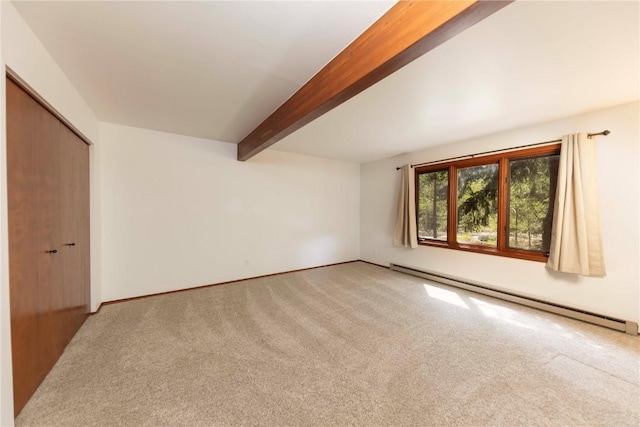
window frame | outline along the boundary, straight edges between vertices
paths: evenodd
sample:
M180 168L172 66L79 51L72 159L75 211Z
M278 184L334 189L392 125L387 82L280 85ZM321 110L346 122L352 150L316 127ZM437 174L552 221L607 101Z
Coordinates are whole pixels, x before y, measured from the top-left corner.
M451 249L542 262L547 262L549 254L540 251L510 248L508 243L508 225L509 215L508 210L509 178L509 161L550 156L560 154L560 143L523 149L505 151L500 153L481 156L471 156L467 158L421 166L415 168L415 197L416 223L419 213L419 175L426 173L448 170L448 187L447 240L423 239L418 238L418 245ZM458 178L458 169L498 163L498 202L497 225L497 241L495 247L491 247L457 242ZM418 232L418 224L416 224L416 235Z

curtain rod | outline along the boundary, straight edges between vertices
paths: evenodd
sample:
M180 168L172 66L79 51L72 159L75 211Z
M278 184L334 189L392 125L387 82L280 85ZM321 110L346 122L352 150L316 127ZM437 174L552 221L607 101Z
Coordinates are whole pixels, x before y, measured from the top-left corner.
M489 151L468 155L460 156L434 161L422 163L414 164L411 165L412 168L419 166L441 163L460 159L475 158L473 157L484 155L510 151L519 149L526 148L548 144L560 142L563 140L561 139L557 139L548 141L518 146L510 148ZM602 135L606 136L612 133L608 130L604 130L604 131L596 133L589 133L587 138L591 138L594 136ZM402 167L396 167L396 171L402 169Z

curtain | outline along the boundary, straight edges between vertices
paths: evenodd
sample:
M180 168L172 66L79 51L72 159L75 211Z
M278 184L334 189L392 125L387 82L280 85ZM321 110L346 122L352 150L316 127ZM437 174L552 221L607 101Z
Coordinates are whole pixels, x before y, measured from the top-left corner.
M547 265L552 270L589 276L606 276L602 247L598 194L595 165L595 141L588 138L587 132L564 136L562 141L558 173L558 178L550 245L550 253Z
M417 231L415 205L415 190L414 169L408 164L401 167L401 183L397 206L396 221L394 229L393 245L414 248L418 247L417 240Z

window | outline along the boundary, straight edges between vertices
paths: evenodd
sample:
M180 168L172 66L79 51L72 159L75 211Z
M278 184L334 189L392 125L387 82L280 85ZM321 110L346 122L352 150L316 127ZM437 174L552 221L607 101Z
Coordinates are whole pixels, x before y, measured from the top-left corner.
M550 155L541 157L524 159L514 159L509 161L508 226L508 247L517 249L540 251L545 253L549 251L552 220L558 169L559 155Z
M419 175L418 182L419 193L418 198L418 212L417 216L418 224L418 233L419 239L429 239L447 241L448 194L448 170L428 172Z
M420 244L533 260L546 261L549 248L560 145L546 146L420 167L416 168L416 203L418 227L418 239Z
M458 178L457 205L457 230L456 239L458 243L478 244L496 247L497 243L498 190L498 163L457 169Z

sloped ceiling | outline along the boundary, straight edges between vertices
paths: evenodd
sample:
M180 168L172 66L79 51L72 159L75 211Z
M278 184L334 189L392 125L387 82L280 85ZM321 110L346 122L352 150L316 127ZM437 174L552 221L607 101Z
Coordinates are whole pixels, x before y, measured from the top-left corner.
M360 162L365 162L509 129L582 113L640 99L640 2L574 2L516 1L430 52L274 145L274 149Z
M122 124L237 143L393 4L388 2L15 2L17 8L101 120ZM365 162L446 143L640 99L640 6L639 2L516 1L274 145L273 149L357 162Z
M14 5L98 117L104 121L229 142L237 143L345 47L393 5L391 1L332 2L224 1L15 1Z

